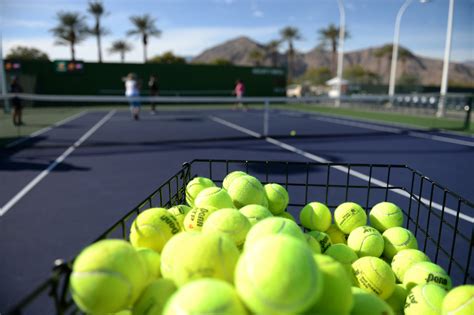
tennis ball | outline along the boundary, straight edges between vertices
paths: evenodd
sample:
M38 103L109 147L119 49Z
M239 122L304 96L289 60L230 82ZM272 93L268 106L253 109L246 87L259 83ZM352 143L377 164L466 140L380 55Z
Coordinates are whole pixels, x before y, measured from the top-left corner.
M443 300L447 293L444 289L436 285L424 283L413 287L408 294L404 308L404 314L409 315L436 315L441 314Z
M341 230L340 231L336 224L331 224L329 228L324 232L327 234L328 234L331 240L332 244L340 244L338 243L346 244L348 235L344 234Z
M186 231L201 231L204 224L204 223L210 215L212 213L216 211L203 208L192 208L186 215L183 222L183 229Z
M244 315L248 314L245 307L233 287L227 283L223 281L215 279L201 279L185 285L178 290L171 298L166 305L163 315L196 315L200 314Z
M389 305L383 300L376 295L356 287L351 287L354 301L354 304L350 314L353 315L394 315L393 311Z
M288 219L293 221L296 222L296 220L292 214L286 211L282 213L276 216L279 217L280 217Z
M442 315L470 315L474 314L474 285L463 285L455 288L448 293L445 297L442 304Z
M224 280L233 283L234 269L240 253L232 240L222 233L182 232L171 239L171 240L164 248L162 254L161 266L163 277L170 278L179 286L191 281L202 278L215 278Z
M282 235L270 235L259 240L254 245L243 252L237 264L235 274L235 286L239 295L251 311L258 314L296 314L301 313L315 303L322 293L323 285L323 278L311 251L306 244L293 237ZM267 219L257 224L264 223Z
M395 289L395 277L390 267L386 262L379 258L370 256L366 256L358 259L352 265L354 276L355 284L362 289L374 293L384 300L388 298L392 294Z
M109 239L97 242L85 248L77 257L74 262L70 279L70 288L72 297L77 305L83 312L88 313L101 314L118 312L125 309L134 303L147 283L147 272L142 260L137 252L129 243L122 240L117 240Z
M332 244L330 238L326 233L317 231L316 230L314 231L310 231L306 233L314 237L320 244L322 253L326 253L325 252Z
M160 268L161 256L155 251L151 249L147 248L138 248L136 249L140 257L142 258L144 266L146 266L150 280L153 279L160 277L161 271L160 273Z
M414 249L406 249L398 252L393 258L391 264L392 269L395 275L399 282L403 282L406 271L413 265L419 262L430 261L429 257L424 253L422 251Z
M312 236L306 233L304 235L306 239L308 245L314 254L321 254L321 247L319 242Z
M194 201L196 197L203 189L216 186L213 181L207 178L201 177L196 177L187 184L186 189L186 202L192 207L194 207Z
M404 219L402 210L396 205L392 203L388 202L382 202L375 205L371 210L369 214L370 221L371 225L382 233L386 230L393 227L402 227Z
M414 264L405 272L404 276L403 283L408 290L411 290L416 285L425 283L438 285L446 290L450 290L452 286L451 279L444 269L438 265L431 262L424 261Z
M370 256L378 257L381 256L384 250L384 239L378 230L369 226L362 226L353 230L349 235L347 240L347 244L359 257Z
M241 176L234 179L230 184L227 190L232 200L235 207L239 209L247 205L253 204L257 204L265 206L268 202L265 195L265 191L262 185L258 179L254 177L249 175Z
M405 287L401 284L396 284L395 289L391 296L385 300L390 306L396 315L404 315L404 307L408 292Z
M268 217L272 217L273 215L266 207L259 205L248 205L243 207L239 210L243 215L247 217L252 226L263 219L267 218Z
M222 209L211 214L205 222L201 231L205 233L214 232L220 232L230 237L234 242L239 249L242 248L245 241L246 236L251 227L249 220L241 213L236 209L228 208L230 209Z
M287 190L282 186L278 184L274 183L269 183L264 186L265 195L268 202L268 208L274 215L278 215L284 212L288 206L289 200L289 196Z
M316 202L311 202L304 207L300 212L299 216L301 224L305 227L311 230L315 230L319 231L324 232L330 227L332 218L331 217L331 213L328 207L322 203Z
M337 226L343 233L348 234L358 227L363 226L367 224L367 216L363 208L357 204L352 202L345 202L338 206L335 210L334 215L334 219Z
M143 291L141 295L133 307L133 315L145 315L162 314L163 309L169 299L174 293L177 289L173 281L166 279L161 278L151 282Z
M357 254L349 247L347 245L339 243L340 244L334 244L329 247L324 254L329 256L339 262L343 266L346 271L346 273L352 281L353 274L352 269L352 265L358 258Z
M400 227L394 227L388 229L382 234L384 241L384 248L383 252L384 256L390 260L400 251L406 249L418 249L418 244L416 239L412 232L404 228Z
M180 232L182 227L174 216L164 208L150 208L139 214L133 223L130 232L130 241L133 246L138 247L145 247L150 248L160 253L168 240L174 235Z
M248 174L242 171L234 171L230 173L224 178L222 185L223 188L227 190L234 179L239 177L242 176L248 175Z
M290 136L295 136L296 135L296 131L295 130L291 130L290 132Z
M288 219L277 217L270 217L256 223L249 231L247 235L246 240L244 247L246 249L252 246L258 240L269 235L277 234L281 234L290 236L296 238L306 244L306 240L304 234L299 226L294 222Z
M178 205L168 209L169 212L177 219L181 226L183 225L184 217L191 209L192 208L185 205Z
M351 288L351 280L347 274L345 273L342 265L331 257L325 255L315 254L314 258L321 272L323 280L323 287L321 296L317 301L306 313L307 314L317 315L336 314L349 314L353 305L353 298Z
M199 208L203 208L211 210L216 210L226 208L234 208L232 200L226 190L218 187L209 187L211 188L206 188L201 191L197 196L194 202L195 207Z

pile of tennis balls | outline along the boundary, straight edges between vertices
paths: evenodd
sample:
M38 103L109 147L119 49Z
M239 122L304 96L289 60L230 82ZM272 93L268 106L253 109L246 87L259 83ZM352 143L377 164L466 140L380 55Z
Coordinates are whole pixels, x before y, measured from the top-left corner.
M238 170L225 176L222 187L218 187L209 178L195 177L186 187L186 205L178 205L169 209L153 208L143 211L133 222L129 236L130 242L112 239L99 241L85 248L75 260L70 278L71 295L79 308L89 314L239 315L244 314L284 315L293 314L319 314L334 315L357 314L417 314L474 314L474 285L465 285L453 289L449 275L419 250L416 238L409 230L403 228L404 214L394 203L382 202L372 207L368 218L365 210L354 202L345 202L336 208L333 215L327 206L319 202L311 202L301 210L299 216L301 227L287 210L289 194L283 186L273 183L262 185L258 179Z

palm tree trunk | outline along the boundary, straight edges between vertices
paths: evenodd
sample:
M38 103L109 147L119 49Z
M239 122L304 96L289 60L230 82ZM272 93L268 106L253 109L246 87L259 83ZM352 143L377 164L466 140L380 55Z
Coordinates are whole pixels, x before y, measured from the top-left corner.
M98 18L97 17L96 24L96 34L97 38L98 54L98 62L101 63L102 63L102 59L101 44L101 36L99 32L100 30L100 22Z
M120 52L121 62L122 63L124 63L125 57L125 53L126 52L122 51Z
M335 76L337 69L336 71L337 48L337 43L335 39L333 39L332 42L332 71Z
M287 69L288 67L288 81L290 81L292 80L293 72L293 45L291 41L289 43L288 58L287 60L288 64Z
M144 63L148 62L147 61L147 35L145 34L143 34L143 45L144 51L143 49Z
M75 50L74 43L71 42L70 46L71 52L71 60L74 61L75 61Z

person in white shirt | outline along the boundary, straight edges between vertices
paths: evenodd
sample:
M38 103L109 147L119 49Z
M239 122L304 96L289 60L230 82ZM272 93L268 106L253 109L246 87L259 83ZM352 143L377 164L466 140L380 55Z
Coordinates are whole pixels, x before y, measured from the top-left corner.
M132 73L129 73L125 79L124 77L125 87L125 95L130 98L130 108L132 116L134 120L138 120L139 119L140 107L140 103L138 100L134 99L134 97L138 97L140 95L139 90L139 82L137 81L136 74Z

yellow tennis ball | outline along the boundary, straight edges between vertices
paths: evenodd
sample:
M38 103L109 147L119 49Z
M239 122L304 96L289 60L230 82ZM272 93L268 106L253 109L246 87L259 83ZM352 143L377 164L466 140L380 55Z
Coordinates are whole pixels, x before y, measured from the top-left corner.
M350 313L352 315L394 315L393 311L389 305L385 301L374 294L361 289L356 287L351 287L354 301L353 307Z
M249 175L241 176L234 179L231 183L227 190L232 200L235 207L239 209L247 205L253 204L257 204L269 207L268 206L268 202L265 195L265 191L262 185L258 179L254 177Z
M241 176L243 176L248 175L248 174L242 171L234 171L230 173L224 178L222 185L223 188L227 190L233 180Z
M335 210L334 215L334 219L337 226L343 233L348 234L358 227L363 226L367 224L367 216L363 208L357 204L352 202L345 202L338 206Z
M144 289L141 295L133 307L133 315L144 315L161 314L166 304L170 297L174 294L177 289L173 281L166 279L161 278L153 281Z
M353 298L351 289L352 283L348 275L346 274L342 265L331 257L325 255L315 254L314 257L322 275L323 281L322 280L323 286L322 293L317 302L304 314L313 315L340 314L349 314L353 305Z
M169 243L164 248L162 253L161 268L163 273L163 277L170 278L179 286L191 281L202 278L215 278L224 280L233 283L234 269L240 253L233 241L225 235L221 233L182 232L171 239Z
M146 268L147 269L150 280L160 277L161 273L160 271L161 257L157 252L151 249L147 248L138 248L136 249L139 255L142 259Z
M412 232L404 228L400 227L395 227L387 229L382 235L384 240L384 249L383 253L390 261L400 251L406 249L418 249L418 244L416 239Z
M217 210L225 208L235 208L231 198L227 192L227 191L221 188L217 187L209 187L211 188L206 188L201 191L194 200L194 204L196 208L204 208L210 210Z
M400 227L403 225L404 219L402 210L396 205L392 203L388 202L382 202L375 205L371 210L369 214L369 217L371 225L382 233L386 230L393 227Z
M315 230L319 231L324 232L330 227L332 218L331 213L328 207L322 203L316 202L311 202L304 207L300 212L299 216L301 224L305 227L311 230Z
M133 223L130 232L130 241L133 246L138 247L145 247L150 248L160 253L167 241L174 235L181 231L182 227L175 217L164 208L150 208L139 214Z
M266 198L268 202L268 208L274 215L278 215L284 212L288 206L289 200L289 196L287 190L282 186L278 184L274 183L269 183L264 186L265 194Z
M235 286L239 295L251 311L258 314L297 314L305 311L316 302L322 293L323 281L321 273L314 259L313 254L306 244L293 237L282 235L271 235L261 239L243 252L236 266L235 279Z
M250 247L259 240L269 235L280 234L287 235L296 238L306 244L306 240L304 234L299 226L294 222L288 219L277 217L270 217L260 221L252 227L249 231L247 235L246 240L244 247L246 249Z
M443 300L447 294L446 290L436 285L423 283L412 288L411 289L407 297L404 309L404 314L409 315L432 315L441 314Z
M352 269L352 264L359 258L355 252L351 248L344 244L338 243L340 244L333 244L326 250L324 254L331 257L340 263L344 268L347 274L352 281L353 274Z
M378 230L372 227L368 226L362 226L353 230L349 235L347 241L347 245L360 257L369 256L380 257L384 251L384 239Z
M114 313L125 309L134 303L147 283L147 272L142 260L134 248L127 242L120 240L115 240L109 239L97 242L85 248L74 261L70 278L70 288L73 300L82 311L86 313L101 314Z
M396 284L395 289L391 296L385 300L390 306L396 315L404 315L404 307L408 292L405 287L401 284Z
M419 262L430 261L429 257L421 251L416 249L405 249L398 252L393 258L391 264L392 269L395 275L399 282L404 282L404 276L407 270L413 265Z
M280 217L288 219L294 221L292 222L296 222L296 220L294 216L290 213L286 211L284 212L280 213L282 214L277 215L277 217Z
M308 245L314 254L321 254L321 247L319 242L312 236L306 233L304 235L306 239Z
M184 218L185 216L192 208L185 205L178 205L168 209L169 212L177 219L181 226L182 225L183 225Z
M344 234L341 230L340 231L336 224L331 224L329 228L324 232L327 234L328 234L331 240L332 244L337 244L341 243L343 244L347 244L347 239L348 235Z
M202 208L192 208L186 215L183 222L183 227L184 231L201 231L204 224L204 223L211 214L212 213L216 211L217 210L213 210Z
M450 291L445 297L443 301L442 308L442 315L470 315L474 314L474 285L463 285L455 288Z
M320 244L322 253L326 253L324 252L332 245L331 240L328 234L314 230L315 231L310 231L306 233L314 237Z
M186 189L186 202L192 207L194 207L194 201L197 196L203 189L216 186L213 181L207 178L203 177L196 177L187 184Z
M452 286L451 279L445 270L440 266L431 262L424 261L412 265L405 273L403 283L408 290L411 290L416 285L425 283L438 285L446 290L450 290Z
M247 234L251 227L251 225L249 221L239 210L230 208L231 209L222 209L213 213L208 217L203 226L202 232L206 233L213 232L220 232L229 236L240 250L243 247Z
M252 226L256 224L258 222L266 218L274 216L273 215L266 207L259 205L248 205L243 207L239 210L243 215L247 217Z
M379 258L370 256L366 256L358 259L352 265L354 276L355 284L362 289L374 293L384 300L388 298L392 294L395 289L395 277L390 267L386 262Z
M165 307L163 315L190 315L197 314L234 315L248 315L245 307L233 287L227 283L223 281L215 279L201 279L185 285L178 290L171 298Z

